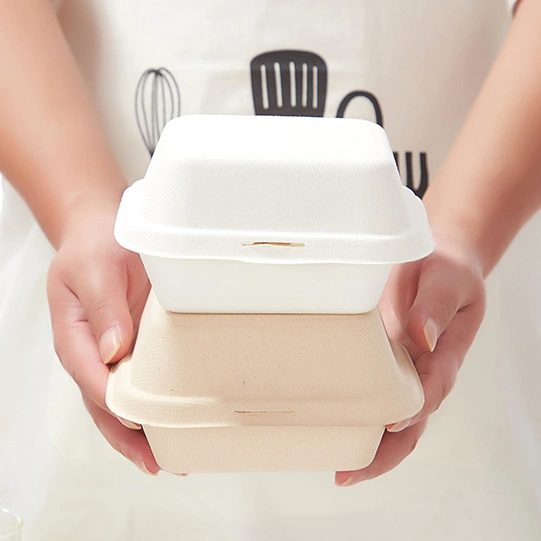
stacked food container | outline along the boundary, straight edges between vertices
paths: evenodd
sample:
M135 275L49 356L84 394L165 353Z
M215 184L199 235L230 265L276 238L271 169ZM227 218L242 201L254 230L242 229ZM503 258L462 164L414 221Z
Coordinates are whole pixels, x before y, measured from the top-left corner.
M376 307L393 264L423 258L434 248L422 202L401 183L386 135L378 125L362 120L288 117L200 116L176 118L166 126L144 179L126 189L118 214L115 233L120 245L140 253L153 288L145 309L133 353L112 370L106 399L111 410L120 417L142 425L160 467L171 472L266 471L279 470L350 470L364 467L373 459L386 425L414 415L423 405L423 393L417 374L406 350L388 339Z

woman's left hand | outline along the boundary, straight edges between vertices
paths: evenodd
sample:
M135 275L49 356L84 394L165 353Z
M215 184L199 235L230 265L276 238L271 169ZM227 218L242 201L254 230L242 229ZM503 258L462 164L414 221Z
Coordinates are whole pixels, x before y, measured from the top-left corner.
M413 417L388 426L373 462L362 470L337 472L335 476L337 486L346 486L379 476L395 467L414 450L427 424L429 415L437 410L454 385L459 370L481 324L485 309L485 293L483 273L476 253L461 238L445 232L434 232L436 248L432 254L422 260L397 266L393 269L379 306L389 336L399 341L408 349L420 377L425 396L425 402L421 411Z

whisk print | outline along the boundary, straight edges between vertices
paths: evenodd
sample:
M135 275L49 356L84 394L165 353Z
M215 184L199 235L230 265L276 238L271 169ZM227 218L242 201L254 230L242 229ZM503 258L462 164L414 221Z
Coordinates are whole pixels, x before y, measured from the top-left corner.
M179 87L174 76L167 68L148 68L141 76L137 85L135 97L135 111L138 128L151 157L154 153L158 140L165 125L168 121L180 115L180 94Z

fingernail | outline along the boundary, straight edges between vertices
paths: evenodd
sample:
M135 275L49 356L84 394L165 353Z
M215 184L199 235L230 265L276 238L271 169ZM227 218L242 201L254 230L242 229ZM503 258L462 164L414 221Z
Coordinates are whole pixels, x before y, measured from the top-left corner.
M358 483L371 479L372 477L369 472L362 471L358 471L348 476L344 481L339 483L335 481L335 485L338 487L344 487L351 486Z
M99 342L99 351L103 361L106 364L110 363L120 348L120 344L121 345L119 328L115 326L109 329L103 333Z
M142 459L141 459L133 461L135 462L133 463L144 473L151 476L155 476L158 475L158 471L157 473L153 473L149 471L145 463Z
M386 426L387 431L392 432L399 432L405 429L411 425L412 419L407 419L402 421Z
M351 475L343 481L339 483L335 481L335 485L338 487L344 487L349 486L354 482L354 478L353 475Z
M142 426L140 425L127 420L119 417L117 417L120 423L126 427L133 430L141 430Z
M435 350L438 338L438 327L437 323L433 318L429 317L426 321L423 330L427 345L431 353Z

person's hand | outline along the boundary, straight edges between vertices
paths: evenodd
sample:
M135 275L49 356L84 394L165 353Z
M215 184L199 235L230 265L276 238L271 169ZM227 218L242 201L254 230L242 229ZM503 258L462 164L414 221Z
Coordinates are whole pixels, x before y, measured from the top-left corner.
M462 237L448 232L433 231L436 242L436 250L423 260L398 266L393 269L379 307L389 336L398 340L406 346L414 362L424 389L425 403L421 411L413 417L388 426L373 462L362 470L335 473L335 483L340 486L347 486L365 480L374 478L392 469L413 451L427 424L428 416L437 409L453 387L458 371L483 319L485 308L485 293L483 273L478 257Z
M113 238L113 228L117 205L95 204L79 210L67 229L50 269L48 280L48 293L55 347L62 364L80 388L86 406L98 428L112 446L146 473L156 474L160 469L155 460L142 430L135 425L117 419L105 405L105 395L109 369L108 364L119 360L130 350L149 290L149 283L139 256L120 247Z

